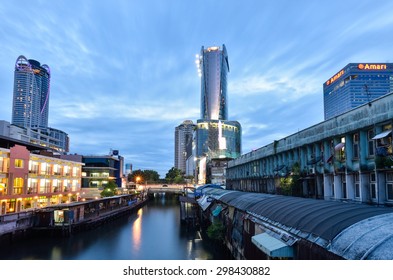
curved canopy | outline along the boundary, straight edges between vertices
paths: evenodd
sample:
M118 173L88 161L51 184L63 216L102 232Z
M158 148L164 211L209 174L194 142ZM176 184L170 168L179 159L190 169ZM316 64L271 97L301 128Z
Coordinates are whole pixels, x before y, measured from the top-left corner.
M217 199L226 204L246 212L300 237L315 241L320 245L322 243L325 248L347 258L385 258L387 254L381 255L383 250L391 252L389 259L393 259L393 208L373 206L362 204L304 198L237 191L220 190L221 196ZM388 250L380 244L391 244ZM362 253L356 253L360 247ZM317 240L325 240L318 243ZM331 243L332 249L328 248Z

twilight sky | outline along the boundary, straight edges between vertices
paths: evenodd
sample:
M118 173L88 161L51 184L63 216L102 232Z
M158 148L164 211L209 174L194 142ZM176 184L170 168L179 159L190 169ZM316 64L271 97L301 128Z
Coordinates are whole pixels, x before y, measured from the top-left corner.
M123 0L103 1L98 0L18 1L0 0L0 120L11 121L14 64L19 54L37 60L51 68L51 85L49 117L49 126L67 132L70 138L70 153L104 155L115 148L134 169L154 169L163 177L174 164L174 129L186 119L197 121L200 116L200 82L194 60L200 48L225 44L228 52L230 69L228 76L228 104L229 120L238 120L242 126L242 150L243 154L323 121L323 83L347 64L353 62L393 62L393 1L371 0L367 1L349 0L309 1L277 0L194 0Z

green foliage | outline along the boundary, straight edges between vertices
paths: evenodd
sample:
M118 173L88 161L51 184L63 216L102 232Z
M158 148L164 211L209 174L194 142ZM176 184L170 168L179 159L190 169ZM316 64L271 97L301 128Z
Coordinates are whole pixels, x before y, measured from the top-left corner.
M281 191L283 195L296 195L301 187L300 178L300 173L301 171L299 163L297 163L297 162L293 164L291 171L291 175L287 177L284 178L280 178L280 185Z
M184 183L185 181L184 174L181 170L174 167L172 167L167 173L165 178L168 183L173 183L177 184Z
M139 170L141 169L133 171L128 177L128 180L133 182L141 184L150 183L155 183L160 181L158 172L153 170ZM139 178L139 180L136 179Z
M118 191L118 187L116 183L112 180L110 180L104 188L102 192L100 193L101 197L108 197L112 196L117 195Z
M390 168L393 166L393 161L389 157L381 156L376 156L375 163L377 169Z
M222 241L224 240L225 228L221 221L215 221L207 228L207 232L206 232L209 238L213 240L218 240Z
M281 190L283 195L290 195L292 194L292 190L293 182L292 176L287 177L281 178L280 179L280 184Z

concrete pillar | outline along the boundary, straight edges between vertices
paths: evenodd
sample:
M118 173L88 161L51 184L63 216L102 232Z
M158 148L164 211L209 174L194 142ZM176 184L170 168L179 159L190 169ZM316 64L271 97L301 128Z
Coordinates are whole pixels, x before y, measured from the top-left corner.
M385 204L383 203L387 200L386 191L386 177L385 172L381 171L377 171L377 193L377 203L380 204Z
M368 173L360 173L360 201L363 202L367 202L371 200L370 189L369 190L370 184L370 174Z
M330 199L333 197L333 176L325 174L324 173L323 179L324 197L325 200L329 200Z
M334 177L334 198L337 199L341 199L343 198L342 187L342 181L341 174L335 174Z
M345 136L345 160L346 170L350 171L354 171L353 166L353 135L350 134ZM348 180L347 182L347 187L348 185Z
M345 175L346 177L346 192L347 196L346 198L351 200L355 200L355 186L354 173L349 173Z
M323 198L324 196L324 179L322 175L316 175L316 192L317 192L316 194L317 198Z

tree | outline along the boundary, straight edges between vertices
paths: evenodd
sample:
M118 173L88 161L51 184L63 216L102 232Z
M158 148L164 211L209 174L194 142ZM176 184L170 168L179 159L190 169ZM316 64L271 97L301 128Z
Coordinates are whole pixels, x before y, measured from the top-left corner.
M141 170L140 169L133 171L129 176L129 180L136 183L143 184L150 183L154 183L159 182L159 175L157 171L151 170Z
M159 175L157 171L151 170L145 170L143 171L146 182L158 182L159 180Z
M174 167L172 167L167 173L165 178L168 183L176 183L174 184L184 183L185 181L184 177L184 173L179 169Z
M104 190L100 193L101 197L108 197L112 196L117 195L118 191L118 187L116 183L112 180L108 181L108 182L104 188Z

